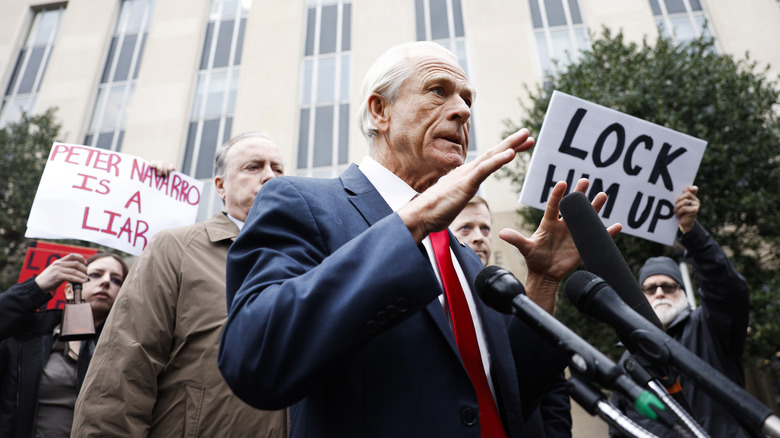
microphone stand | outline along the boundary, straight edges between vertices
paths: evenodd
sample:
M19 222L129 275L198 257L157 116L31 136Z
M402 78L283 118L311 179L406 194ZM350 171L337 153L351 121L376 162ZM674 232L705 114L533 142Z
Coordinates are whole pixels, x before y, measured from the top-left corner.
M649 432L637 424L612 405L606 401L604 394L587 383L572 375L567 384L571 397L587 411L590 415L595 416L597 415L614 428L618 430L624 435L639 438L658 438L657 436Z
M697 421L690 415L690 411L685 409L678 403L678 399L672 396L661 383L650 374L639 362L635 357L631 356L624 362L624 368L636 382L644 383L669 409L674 417L677 419L677 423L686 429L692 437L701 438L709 438L709 434L705 431ZM679 398L685 401L681 393Z
M567 295L581 298L572 301L579 310L600 319L598 315L609 315L610 324L626 339L624 343L634 355L656 366L671 366L690 379L694 385L730 411L746 430L755 436L762 433L772 438L780 438L780 418L735 383L628 306L607 283L597 276L587 271L578 271L571 276L566 285ZM591 293L603 294L610 299L590 301ZM578 289L577 282L586 287L584 291Z
M519 293L512 300L510 305L512 314L532 328L554 345L566 355L572 372L596 381L605 388L619 392L628 398L639 413L670 428L674 427L674 418L666 410L661 401L650 392L639 386L620 367L589 344L539 306L523 293Z

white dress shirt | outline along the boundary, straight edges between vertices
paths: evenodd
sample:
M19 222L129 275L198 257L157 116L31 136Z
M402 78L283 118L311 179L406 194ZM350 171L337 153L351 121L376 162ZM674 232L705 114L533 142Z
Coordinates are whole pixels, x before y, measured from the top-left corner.
M232 216L228 213L225 213L228 218L238 227L239 231L241 231L243 227L245 222L238 219Z
M400 178L370 157L366 156L360 163L359 168L394 212L398 210L419 194ZM478 344L488 384L495 400L495 392L490 375L490 358L486 343L485 336L469 284L457 259L450 248L452 261L459 280L463 289L474 324ZM427 252L429 260L440 284L442 284L441 275L438 268L429 237L427 235L422 242ZM446 297L443 293L438 295L451 326L452 325L449 307L446 303Z

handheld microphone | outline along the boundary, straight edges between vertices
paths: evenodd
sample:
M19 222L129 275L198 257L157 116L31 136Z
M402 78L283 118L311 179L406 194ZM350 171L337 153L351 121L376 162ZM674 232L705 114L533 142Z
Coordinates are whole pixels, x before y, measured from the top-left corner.
M560 211L580 255L587 270L594 273L604 279L633 310L643 316L657 327L662 329L662 324L645 297L631 270L611 237L605 228L601 220L583 192L572 192L562 198L559 204Z
M555 345L566 355L572 370L590 381L594 380L606 388L619 391L634 403L636 410L645 416L671 427L674 421L668 413L664 411L665 407L655 395L637 385L622 369L594 347L589 344L525 295L524 287L510 272L497 266L488 266L479 273L475 281L475 288L480 298L489 306L502 313L513 314L536 331L549 342Z
M773 437L780 438L780 430L777 417L773 415L771 410L763 405L732 381L673 339L626 304L609 284L594 274L586 271L577 271L571 275L565 286L565 294L577 309L606 323L614 328L620 337L630 343L632 352L650 362L659 365L671 364L692 381L696 387L707 393L730 410L746 429L754 434L763 433Z

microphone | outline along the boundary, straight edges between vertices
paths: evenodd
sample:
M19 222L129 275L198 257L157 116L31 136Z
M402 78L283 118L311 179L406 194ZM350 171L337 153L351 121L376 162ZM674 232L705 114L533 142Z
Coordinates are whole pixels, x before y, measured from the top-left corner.
M604 279L632 309L650 321L658 328L662 328L662 324L645 297L631 270L591 204L583 192L572 192L562 198L559 204L560 211L580 255L587 270L592 272Z
M694 385L728 408L744 427L754 434L764 433L772 437L780 438L780 422L770 409L764 406L740 387L640 315L621 299L612 287L596 275L586 271L577 271L570 276L565 286L565 294L577 309L606 323L614 328L619 336L627 341L632 352L650 362L659 365L671 364L692 381Z
M634 403L635 409L643 415L671 427L674 421L668 413L665 407L655 395L637 385L622 369L594 347L589 344L525 295L524 287L511 272L497 266L488 266L479 273L475 281L475 288L478 295L487 305L502 313L513 314L536 331L565 354L572 370L590 381L594 380L606 388L619 391Z
M577 249L585 265L586 269L601 277L616 290L623 301L657 327L663 329L662 324L645 297L631 270L584 193L572 192L561 200L559 207ZM689 412L691 411L686 399L676 389L680 388L676 377L668 370L658 370L663 377L662 381L679 405ZM632 351L630 343L618 332L621 341Z

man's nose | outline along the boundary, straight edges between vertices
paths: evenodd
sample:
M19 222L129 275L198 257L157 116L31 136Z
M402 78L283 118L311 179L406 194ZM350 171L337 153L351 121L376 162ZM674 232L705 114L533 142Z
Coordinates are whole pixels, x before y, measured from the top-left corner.
M450 111L449 118L453 120L458 119L464 124L469 119L471 114L471 110L469 106L466 102L462 97L458 95L454 95L453 98L452 106Z
M263 170L261 177L261 184L264 184L269 180L275 177L276 175L272 168L269 166L265 166Z

